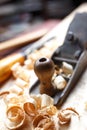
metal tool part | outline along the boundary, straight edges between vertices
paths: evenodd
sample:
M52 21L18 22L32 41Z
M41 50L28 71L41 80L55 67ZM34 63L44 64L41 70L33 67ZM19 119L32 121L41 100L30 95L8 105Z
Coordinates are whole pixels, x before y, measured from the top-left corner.
M57 50L53 53L52 57L51 57L55 64L57 65L61 65L62 62L66 62L72 65L74 69L69 81L68 82L64 90L58 93L60 93L57 98L58 100L56 105L59 106L61 106L69 94L75 86L80 77L86 68L87 66L87 49L86 51L87 47L87 13L83 12L85 13L77 13L74 18L70 24L70 25L67 32L64 42L65 43L61 46L57 48Z
M86 51L87 47L87 13L83 12L85 13L77 13L74 18L70 24L70 25L67 32L64 42L64 44L56 49L51 58L56 65L61 66L62 62L67 62L67 63L72 65L73 67L73 73L71 75L70 79L69 79L67 84L65 88L62 90L58 90L54 97L53 96L55 103L55 104L57 107L61 107L61 105L62 105L69 94L75 86L79 79L82 74L86 68L87 66L87 49ZM34 88L29 92L34 93L32 92L36 93L39 93L39 87L35 87L39 85L40 84L34 84L33 86Z

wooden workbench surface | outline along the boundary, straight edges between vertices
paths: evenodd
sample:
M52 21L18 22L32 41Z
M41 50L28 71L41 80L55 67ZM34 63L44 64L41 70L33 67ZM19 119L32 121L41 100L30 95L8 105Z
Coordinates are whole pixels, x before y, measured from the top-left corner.
M64 130L66 129L67 130L87 130L87 122L86 124L87 116L87 78L86 80L87 75L87 71L86 69L84 73L77 84L75 88L69 96L68 98L62 107L64 108L67 107L74 107L78 112L79 114L80 112L80 120L79 122L77 121L73 123L71 127L67 129L65 127ZM57 26L49 33L40 40L40 42L50 38L50 37L55 36L57 37L57 41L58 45L55 46L58 46L62 45L63 42L66 34L66 32L68 28L69 24L73 18L75 14L75 13L80 12L87 12L87 3L86 3L82 5L73 12L67 17ZM6 89L14 83L10 80L11 81L7 81L7 83L5 83L2 87L1 85L0 91L2 91ZM0 112L0 123L2 119L1 119L2 117ZM1 104L0 102L0 109L2 105Z

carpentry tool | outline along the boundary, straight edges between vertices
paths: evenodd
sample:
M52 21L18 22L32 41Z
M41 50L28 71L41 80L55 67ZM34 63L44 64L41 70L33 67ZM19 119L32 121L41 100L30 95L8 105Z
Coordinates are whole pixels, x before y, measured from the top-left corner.
M55 105L58 107L60 107L64 102L67 97L71 91L75 86L80 77L86 68L87 66L87 13L83 12L85 13L77 13L74 18L70 24L69 28L68 28L66 36L64 42L64 44L56 49L51 58L56 65L61 66L62 62L66 62L72 65L73 67L73 73L71 75L70 79L69 79L67 84L65 88L62 90L57 90L57 92L54 97L53 97L55 101ZM38 84L34 84L32 90L32 86L31 89L30 93L39 93L39 87L36 88L36 85L38 86ZM41 61L43 62L39 64L44 64L44 62L46 63L47 60L45 58L45 61L41 60L39 59L40 63ZM42 70L42 67L41 68ZM44 70L45 72L45 69ZM46 77L45 78L46 80Z
M63 91L61 91L61 92L57 99L58 99L57 102L57 106L61 106L67 97L68 95L75 86L80 77L86 68L87 66L87 13L83 12L85 13L77 13L71 23L69 27L65 38L64 43L62 46L58 47L56 51L53 53L52 57L51 57L54 62L57 65L62 63L60 62L64 62L62 61L69 63L73 66L74 69L69 81L68 81L67 85Z
M30 43L34 42L38 40L46 34L50 29L49 25L48 27L43 27L45 26L41 27L41 25L38 29L31 31L33 32L29 32L22 34L19 35L21 36L17 36L14 38L12 38L3 42L0 42L0 58L2 58L2 57L7 55L8 54L9 54L13 51L18 49L19 48L29 44Z
M44 44L50 40L54 39L54 37L52 37L48 39L43 41L40 40L34 43L30 44L25 47L23 47L20 51L10 55L6 57L1 60L0 61L0 83L2 83L3 82L11 76L11 70L10 70L13 64L17 63L15 62L20 62L22 65L24 62L24 61L28 55L34 51L34 50L38 50L39 49L43 46L44 46Z
M36 61L34 65L34 70L40 81L39 89L41 94L43 94L44 93L50 95L48 96L52 96L55 95L56 91L56 89L54 89L53 84L52 86L51 80L55 70L55 66L52 60L48 58L43 58L45 57L41 58L37 60Z
M57 25L59 25L57 24L61 21L59 20L48 20L46 21L41 24L37 26L33 29L30 31L28 31L17 36L8 40L1 42L0 43L0 58L4 57L9 54L11 54L11 53L16 51L18 49L25 46L26 44L27 46L30 42L30 44L38 40L48 33L49 31Z

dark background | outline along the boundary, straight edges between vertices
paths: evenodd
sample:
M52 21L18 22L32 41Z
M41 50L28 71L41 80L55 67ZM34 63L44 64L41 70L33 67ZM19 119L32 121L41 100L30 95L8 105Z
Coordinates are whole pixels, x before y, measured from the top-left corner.
M36 21L45 21L51 19L56 19L61 20L65 17L72 11L77 7L84 2L86 2L87 0L0 0L0 41L3 41L11 38L14 37L22 32L26 30L26 28L31 27L31 23L32 25L36 24Z
M63 18L67 15L74 9L82 3L87 1L87 0L0 0L0 8L1 6L0 12L0 16L10 16L15 14L16 16L16 14L27 13L30 15L30 13L32 17L36 15L36 16L41 15L39 16L46 19L49 18Z

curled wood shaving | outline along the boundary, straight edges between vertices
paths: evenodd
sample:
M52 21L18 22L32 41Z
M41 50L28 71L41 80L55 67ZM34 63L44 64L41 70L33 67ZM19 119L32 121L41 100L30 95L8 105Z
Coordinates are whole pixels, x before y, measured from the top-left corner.
M7 91L4 91L0 93L0 96L4 96L9 94L11 92Z
M64 62L63 61L62 66L63 71L66 75L74 73L73 72L73 66L72 65L67 63L68 62Z
M7 118L5 122L8 129L9 128L11 130L12 130L16 129L20 127L24 124L25 118L25 113L23 109L21 107L17 106L14 106L10 107L8 110L7 108L6 117Z
M72 115L72 112L75 114L79 115L77 111L75 109L71 108L67 108L62 110L58 113L59 123L63 125L66 124L70 123Z
M49 121L51 122L46 123L44 127L44 130L55 130L55 125L53 121Z
M66 110L61 110L63 111L59 112L58 116L59 120L59 123L62 124L68 124L70 122L71 118L71 113L70 112Z
M18 105L19 103L19 99L17 95L12 93L10 94L5 97L4 96L4 101L7 107L7 108L11 106Z
M52 116L56 114L58 110L57 109L55 106L51 105L50 106L42 108L39 110L39 113L48 114L50 116Z
M34 117L37 113L36 109L35 104L34 104L30 102L26 102L25 104L24 102L23 108L24 110L29 116Z
M31 121L31 124L32 130L59 130L60 124L62 128L62 126L70 123L73 114L74 115L78 115L79 117L79 113L73 108L69 108L63 109L59 111L53 104L53 99L49 96L45 94L33 95L26 95L23 93L22 95L18 95L9 91L5 91L5 92L0 93L0 96L7 95L3 97L7 106L6 109L7 109L6 114L6 118L5 123L8 129L13 130L14 130L22 126L24 127L25 126L24 122L26 122L26 116L28 119L30 124Z
M19 88L24 89L28 87L29 85L29 83L28 83L22 79L21 78L17 78L15 81L15 83Z
M52 105L52 106L49 107L49 109L47 109L47 113L51 116L56 114L57 110L58 111L56 107Z
M37 128L43 128L45 130L52 130L50 129L54 130L55 126L54 122L53 122L49 116L50 115L46 115L40 114L36 116L33 121L33 125L34 129Z
M34 119L33 121L33 125L34 129L36 127L38 127L38 123L45 118L46 118L46 117L40 114L41 115L37 115Z
M79 114L74 108L70 107L65 109L68 110L69 110L75 113L79 116Z
M17 106L15 105L20 106L22 107L24 103L28 100L27 96L23 95L16 95L15 93L12 93L8 94L8 95L4 97L4 101L7 107L8 108L12 106Z
M10 92L15 94L19 96L19 95L23 95L24 92L23 89L16 85L13 85L9 90Z
M33 130L45 130L42 128L36 128Z
M12 73L15 78L19 78L23 80L24 80L24 81L29 83L30 79L30 77L28 69L27 69L20 65L20 63L17 63L13 65L11 69L12 71Z
M48 106L53 105L54 101L53 98L52 98L46 94L42 94L41 99L41 107L45 107Z
M37 94L39 95L34 95L30 96L36 101L37 108L39 109L50 106L51 104L52 106L54 102L53 98L45 94Z
M39 94L37 95L31 95L32 98L36 101L36 105L38 105L36 107L38 108L36 109L41 109L41 95Z

